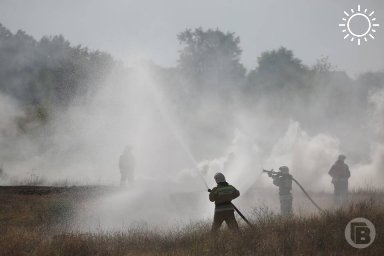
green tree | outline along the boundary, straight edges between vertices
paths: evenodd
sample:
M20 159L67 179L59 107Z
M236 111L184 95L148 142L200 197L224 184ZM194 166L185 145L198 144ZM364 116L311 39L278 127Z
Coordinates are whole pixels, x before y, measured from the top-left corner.
M58 107L68 106L76 96L80 95L86 92L91 88L103 81L111 71L122 65L116 62L110 55L99 51L90 51L86 48L79 46L72 46L63 36L43 37L40 41L36 41L33 37L20 30L14 34L0 24L0 93L8 95L17 100L28 117L25 121L32 120L39 120L44 123L49 119L50 112L53 108Z
M245 69L240 62L240 59L242 51L239 46L240 40L235 34L230 32L224 33L218 29L214 30L210 29L204 31L201 27L194 30L188 29L178 35L179 43L185 47L180 51L180 55L178 61L178 67L187 78L199 84L206 85L208 84L212 86L226 85L239 83L244 77Z
M272 91L283 89L285 87L289 86L297 87L296 89L302 88L304 84L303 78L305 78L306 72L309 69L304 65L303 65L301 60L295 57L292 51L282 47L277 50L263 52L258 59L258 65L256 69L250 72L248 79L249 86L254 87L261 87L267 90Z
M315 65L312 68L312 70L318 73L327 73L335 71L337 67L330 62L328 56L322 56L321 58L317 60Z

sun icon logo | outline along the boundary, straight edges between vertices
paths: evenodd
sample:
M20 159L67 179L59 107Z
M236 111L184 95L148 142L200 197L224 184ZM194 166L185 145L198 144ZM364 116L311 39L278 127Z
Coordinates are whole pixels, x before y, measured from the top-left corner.
M367 42L369 37L374 40L374 33L376 33L376 27L380 27L378 23L376 23L376 18L372 15L376 12L372 11L368 12L368 9L362 10L359 4L357 10L351 9L350 13L344 11L345 16L342 19L344 23L339 24L339 27L343 27L342 33L345 33L344 39L348 39L352 42L357 41L357 45L360 46L362 39Z

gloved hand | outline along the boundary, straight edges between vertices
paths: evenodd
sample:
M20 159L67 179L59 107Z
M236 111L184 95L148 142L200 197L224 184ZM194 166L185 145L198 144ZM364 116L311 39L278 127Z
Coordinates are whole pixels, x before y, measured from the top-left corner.
M208 188L208 192L211 192L213 190L209 189Z

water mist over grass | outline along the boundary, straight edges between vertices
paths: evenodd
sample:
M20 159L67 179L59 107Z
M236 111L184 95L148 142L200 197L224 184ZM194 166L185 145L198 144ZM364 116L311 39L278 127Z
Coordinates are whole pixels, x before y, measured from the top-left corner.
M80 210L79 219L90 217L89 227L99 223L109 228L119 227L123 223L146 222L156 224L170 225L180 219L186 220L204 218L212 213L213 205L208 201L205 182L211 187L215 185L212 175L222 169L229 182L239 189L243 195L236 202L244 210L275 201L276 189L268 178L260 174L263 168L276 170L279 166L288 165L293 175L311 192L331 192L332 188L327 172L339 153L345 153L352 172L351 188L363 186L381 187L383 150L383 73L367 73L353 80L343 72L334 69L325 57L314 66L307 66L289 50L284 48L264 52L258 59L257 66L248 72L240 62L241 57L240 38L233 33L199 28L182 32L178 36L181 46L178 67L164 68L147 62L128 68L119 64L106 54L72 46L63 37L43 38L38 42L21 32L14 35L1 26L3 44L17 52L17 60L3 74L0 106L7 111L1 112L0 141L3 146L0 150L0 160L4 167L1 184L29 184L102 185L118 186L120 177L117 160L126 146L131 145L136 162L135 181L126 190L95 198L88 208ZM1 48L8 58L16 58L8 48ZM15 71L22 79L13 79ZM26 47L17 48L15 41ZM31 91L20 93L24 87ZM27 72L33 66L36 72ZM31 56L25 60L19 56Z

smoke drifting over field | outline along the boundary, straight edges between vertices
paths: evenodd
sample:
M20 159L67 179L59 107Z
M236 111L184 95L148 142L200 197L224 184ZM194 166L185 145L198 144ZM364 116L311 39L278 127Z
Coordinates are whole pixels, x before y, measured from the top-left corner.
M317 66L307 67L288 50L282 48L264 53L259 59L258 67L247 72L239 61L241 50L237 49L239 40L234 34L211 30L186 30L178 36L183 46L177 68L165 69L148 63L129 68L112 68L102 73L96 82L87 80L80 84L85 88L63 105L55 104L48 110L47 119L39 109L32 114L23 105L23 96L18 98L3 90L0 96L1 117L0 130L0 159L5 173L0 184L31 182L45 184L96 184L119 185L118 159L126 145L131 145L136 160L135 181L125 191L99 200L79 214L85 229L99 221L109 227L117 227L122 223L131 224L136 221L146 221L153 224L169 225L180 220L185 221L207 217L211 210L202 176L210 186L214 186L213 173L223 170L229 182L245 194L255 188L269 189L274 196L270 180L260 174L262 169L275 169L283 165L289 166L293 175L306 187L313 191L331 191L330 178L327 173L339 153L345 153L352 172L351 187L381 187L384 177L382 170L384 155L384 83L383 73L368 73L354 80L342 72L333 70L325 59L320 60ZM194 53L193 44L198 36L219 50ZM242 199L241 206L248 207L246 199ZM44 100L38 99L39 105L45 106ZM195 62L195 54L202 58ZM65 86L61 93L67 93Z

